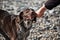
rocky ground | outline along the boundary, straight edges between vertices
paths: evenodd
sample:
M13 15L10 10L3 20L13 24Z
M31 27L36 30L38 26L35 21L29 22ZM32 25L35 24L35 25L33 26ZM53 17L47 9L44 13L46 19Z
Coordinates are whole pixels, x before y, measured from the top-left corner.
M29 34L28 40L60 40L60 6L57 7L51 10L47 10L44 14L42 18L37 18L37 22L32 24L32 27L30 31L30 36ZM45 0L18 0L14 2L10 1L6 1L2 3L5 3L2 5L2 9L6 10L11 13L15 13L14 12L16 13L19 13L21 11L25 8L32 8L36 11L37 10L41 7L44 2L45 4ZM15 11L16 11L17 12L15 12ZM1 38L1 37L0 36L0 38Z

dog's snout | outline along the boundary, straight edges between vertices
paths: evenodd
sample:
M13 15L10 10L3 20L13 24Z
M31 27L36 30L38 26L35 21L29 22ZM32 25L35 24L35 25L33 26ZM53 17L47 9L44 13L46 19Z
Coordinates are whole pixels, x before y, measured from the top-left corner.
M30 18L31 20L31 16L25 16L25 19L29 20Z

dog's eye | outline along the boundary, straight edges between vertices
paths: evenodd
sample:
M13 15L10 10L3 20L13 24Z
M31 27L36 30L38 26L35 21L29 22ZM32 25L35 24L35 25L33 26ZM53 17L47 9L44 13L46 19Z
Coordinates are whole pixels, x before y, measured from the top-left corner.
M17 23L19 23L18 21Z

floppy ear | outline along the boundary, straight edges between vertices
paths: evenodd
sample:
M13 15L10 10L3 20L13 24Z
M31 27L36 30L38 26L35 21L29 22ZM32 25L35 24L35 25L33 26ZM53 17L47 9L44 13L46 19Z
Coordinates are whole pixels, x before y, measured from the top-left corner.
M12 20L12 24L14 25L12 25L15 31L15 35L17 31L17 30L20 25L19 24L20 20L18 16L16 17L14 17L16 18Z
M36 22L37 13L36 15L36 13L32 8L31 10L33 11L31 15L33 19L34 20L31 20Z
M36 18L37 16L35 15L38 15L34 12L32 12L33 16L32 14L33 18L33 20L31 20L36 22Z
M20 19L18 15L15 19L15 22L18 23L20 22Z
M23 12L20 12L19 17L22 21L23 18Z

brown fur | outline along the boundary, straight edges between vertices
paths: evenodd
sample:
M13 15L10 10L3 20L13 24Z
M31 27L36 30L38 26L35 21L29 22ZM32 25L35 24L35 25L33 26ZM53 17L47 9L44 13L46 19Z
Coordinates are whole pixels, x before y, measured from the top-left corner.
M16 40L17 36L17 32L19 28L20 30L20 32L18 34L18 40L27 40L28 35L29 37L30 30L32 26L33 21L37 22L36 21L36 14L34 10L32 9L26 8L28 9L26 9L21 12L20 12L19 16L17 15L10 15L7 11L1 10L0 11L0 28L9 36L10 40L13 40L11 39ZM28 16L29 14L30 18ZM20 28L18 27L20 26ZM26 14L28 15L25 15ZM28 18L28 19L27 20L27 18ZM20 25L19 24L20 22Z
M0 9L0 27L7 35L10 38L10 40L16 40L16 37L17 37L17 29L19 25L18 24L19 24L20 20L18 15L11 15L8 12ZM18 26L17 25L18 25Z

